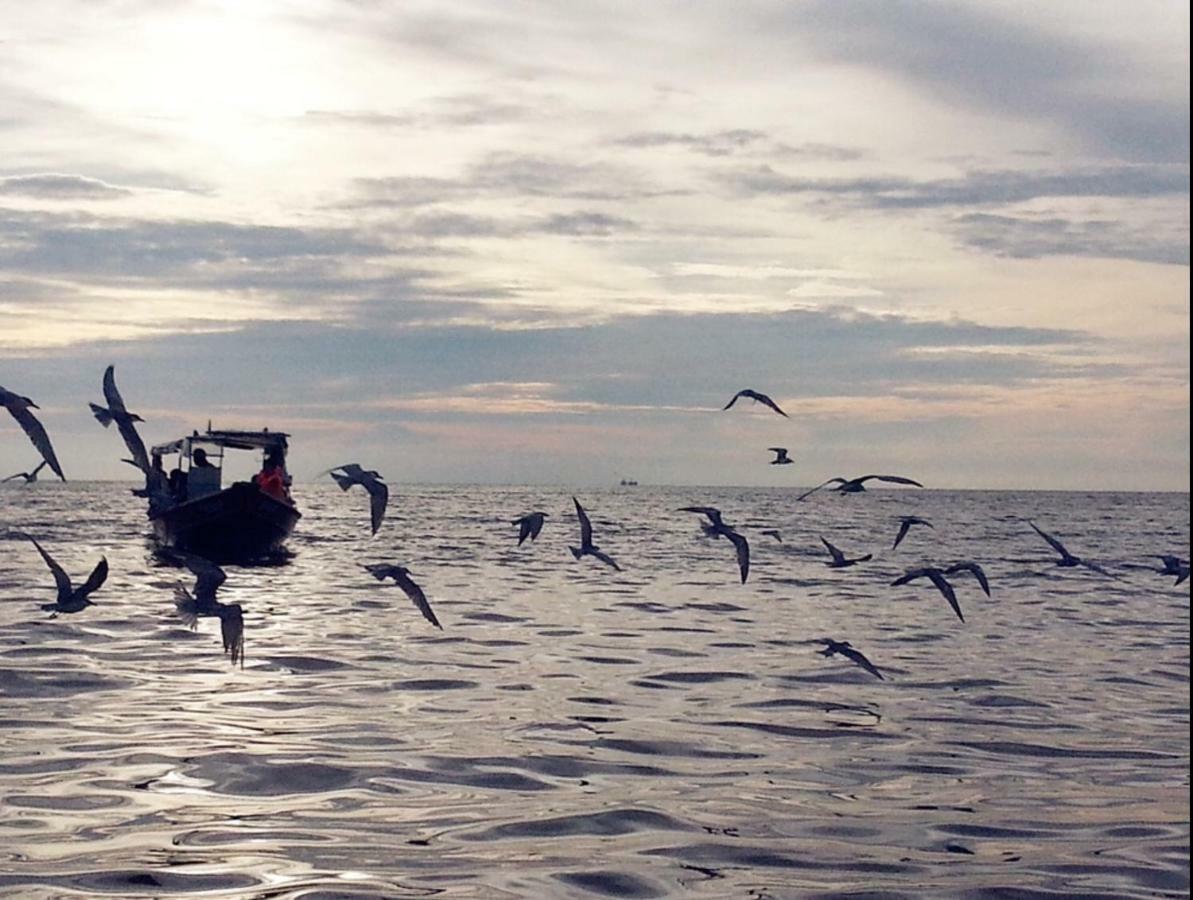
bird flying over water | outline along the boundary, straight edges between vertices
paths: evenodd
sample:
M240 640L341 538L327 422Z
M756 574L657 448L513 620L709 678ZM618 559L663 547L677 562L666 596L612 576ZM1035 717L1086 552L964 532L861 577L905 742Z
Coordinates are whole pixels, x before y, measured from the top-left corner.
M114 421L125 444L132 456L131 463L148 476L150 471L150 464L144 443L136 430L134 423L144 421L140 415L128 411L116 386L114 378L114 365L109 365L104 372L103 381L103 394L108 405L106 408L93 403L88 404L96 419L106 428Z
M954 575L960 572L965 571L969 572L978 582L985 595L991 597L989 583L982 567L977 563L970 561L960 561L949 566L944 569L944 575Z
M1190 571L1188 561L1172 555L1158 555L1157 557L1163 564L1163 568L1159 570L1159 574L1175 576L1176 580L1173 586L1179 585L1189 577Z
M720 511L712 507L684 507L680 511L696 512L707 516L711 524L706 525L702 523L702 529L705 535L713 538L724 537L734 544L742 584L747 580L749 570L750 550L747 540L732 527L724 523Z
M44 460L29 472L20 472L6 477L0 481L0 483L6 482L20 478L24 479L24 484L36 483L40 470L46 466L48 463Z
M838 654L844 656L879 679L885 680L879 670L859 651L853 648L849 641L838 641L824 637L819 641L827 646L817 653L826 657Z
M0 405L6 408L21 427L51 469L62 481L66 481L49 438L42 424L29 410L40 408L29 398L13 393L0 386Z
M619 566L612 558L602 551L592 542L592 528L591 523L585 511L577 499L573 497L575 507L581 530L581 548L568 547L576 560L580 560L584 555L591 555L616 570L621 571Z
M544 520L549 514L537 510L512 521L512 524L520 525L518 547L529 537L532 542L537 538L544 524Z
M840 477L831 478L796 498L797 501L801 500L830 484L837 483L838 487L833 490L843 493L853 493L865 491L864 483L869 480L878 480L886 482L911 485L918 487L924 487L919 482L902 476L870 474L851 479Z
M57 613L71 613L78 612L94 603L88 599L89 595L102 586L108 576L108 563L103 556L85 582L77 588L73 587L70 578L63 569L40 544L37 540L30 535L20 532L13 532L16 536L25 538L33 544L47 565L55 581L57 592L56 602L49 604L42 604L41 609Z
M1068 567L1082 566L1109 577L1115 577L1111 572L1098 565L1071 554L1060 541L1042 530L1031 521L1027 520L1029 525L1062 557L1057 561L1056 566L1070 568Z
M760 534L772 537L781 544L782 541L781 533L775 529L767 529L759 532Z
M737 392L723 408L723 410L729 410L739 398L748 398L762 403L784 417L788 417L770 397L766 395L747 388Z
M387 506L389 491L380 474L374 470L365 470L355 462L333 467L319 474L330 474L343 491L347 491L351 486L359 484L367 490L370 496L370 505L372 533L376 534L382 523Z
M943 571L935 567L923 567L905 571L903 575L891 582L891 586L900 586L918 578L925 577L931 581L946 599L959 619L964 623L964 619L953 587L946 577Z
M177 613L188 627L195 631L199 617L219 617L221 625L221 635L224 653L228 654L233 665L239 663L244 667L244 624L242 607L238 604L225 604L216 600L216 592L226 579L226 574L221 567L207 559L193 554L175 553L196 577L193 593L180 584L174 588L174 600Z
M787 448L779 447L771 447L767 449L776 454L776 458L769 462L772 465L781 465L792 464L794 461L789 458Z
M851 559L847 559L842 551L831 543L821 536L821 540L828 550L833 560L825 565L834 568L849 567L861 562L869 561L872 557L872 554L867 554L861 557Z
M423 591L410 577L410 570L405 567L388 564L368 564L363 567L380 581L391 576L395 582L413 602L424 617L434 626L442 630L442 626L436 617Z
M892 549L897 548L912 526L917 525L923 525L933 529L934 527L930 521L916 516L902 516L900 529L895 539Z

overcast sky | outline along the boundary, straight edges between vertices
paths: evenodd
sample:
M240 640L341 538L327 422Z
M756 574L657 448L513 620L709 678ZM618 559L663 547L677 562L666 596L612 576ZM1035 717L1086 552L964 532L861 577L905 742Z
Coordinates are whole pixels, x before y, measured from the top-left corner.
M1189 489L1189 12L1182 3L842 0L610 3L319 0L279 3L42 0L7 18L0 58L0 385L34 399L69 479L130 477L119 436L89 416L108 363L148 443L171 439L198 427L265 427L292 432L291 470L302 480L331 465L359 460L397 484L409 481L810 485L836 475L897 472L938 488ZM0 477L33 466L36 452L8 415L0 418ZM748 403L720 408L745 386L770 394L791 418ZM786 446L796 465L770 467L768 446Z

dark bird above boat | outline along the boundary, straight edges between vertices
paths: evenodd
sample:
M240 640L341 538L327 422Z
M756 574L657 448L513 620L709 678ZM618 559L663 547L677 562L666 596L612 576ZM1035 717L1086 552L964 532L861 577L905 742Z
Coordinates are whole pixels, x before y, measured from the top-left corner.
M103 391L107 407L102 407L94 403L88 404L97 420L106 428L114 421L123 440L132 457L131 463L148 476L150 469L150 464L144 443L136 430L134 423L144 419L139 415L128 411L115 383L113 365L109 365L104 372L103 381Z
M833 639L824 638L819 641L827 646L818 653L826 657L838 654L844 656L879 679L885 680L881 673L861 652L857 650L847 641L837 641Z
M544 524L544 520L549 514L537 510L512 521L512 524L520 525L518 547L528 538L533 542L538 536Z
M25 484L35 483L38 479L38 474L48 463L44 460L29 472L20 472L6 477L0 481L0 483L15 480L19 478L23 479Z
M63 569L40 544L35 538L22 532L13 532L16 536L25 538L33 544L47 565L55 581L57 596L55 603L41 605L41 609L57 613L71 613L78 612L90 605L94 605L89 596L103 585L108 575L108 563L103 556L84 583L77 588L73 587L70 578Z
M928 578L946 599L959 619L964 623L964 619L953 586L947 579L943 571L935 567L923 567L905 571L903 575L891 582L891 586L900 586L919 578Z
M342 490L347 491L352 485L360 485L366 489L370 496L370 508L372 533L376 534L382 523L388 502L389 490L381 475L374 470L365 470L355 462L326 469L322 474L330 474Z
M584 555L592 556L616 570L621 571L619 565L609 556L598 548L592 539L592 526L588 516L578 500L573 497L575 507L581 530L580 542L581 546L577 548L569 546L570 551L576 560L580 560Z
M944 569L944 575L953 575L963 572L969 572L978 582L985 595L991 597L989 583L984 571L980 565L971 561L962 561L952 564Z
M1076 556L1069 552L1059 540L1042 530L1031 521L1027 520L1029 525L1061 556L1055 565L1067 568L1082 566L1103 575L1110 577L1116 577L1104 568L1096 564Z
M907 534L911 527L915 525L923 525L933 529L934 527L930 521L916 516L902 516L900 528L893 544L892 549L897 548Z
M244 666L244 623L242 607L238 604L225 604L216 600L216 592L226 579L226 574L221 567L203 556L174 552L196 577L193 593L180 584L174 588L174 600L177 613L188 627L195 631L199 617L216 617L220 619L223 650L230 658L231 664Z
M832 558L831 562L827 563L828 566L834 568L849 567L859 563L868 561L872 558L872 554L867 554L861 557L849 559L845 557L844 553L838 548L826 539L821 537L822 542L828 550Z
M789 458L787 448L779 447L771 447L767 449L776 454L776 458L770 461L770 465L781 465L792 464L794 461Z
M43 426L29 409L40 409L30 398L13 393L0 386L0 406L6 407L54 473L63 481L66 481L50 440Z
M750 549L747 539L732 527L724 523L720 511L712 507L687 507L680 510L699 513L707 516L711 524L706 525L702 523L702 529L705 535L714 538L725 537L734 545L742 584L746 582L748 576L750 560Z
M797 501L802 500L819 490L831 484L839 484L834 490L843 493L853 493L865 491L864 482L871 480L878 480L886 482L922 487L924 486L917 481L902 476L870 474L851 479L840 477L831 478L796 498Z
M739 398L748 398L765 405L784 417L788 417L786 413L767 395L747 388L737 392L723 408L723 410L727 410L731 408Z
M436 617L423 591L410 577L410 570L405 567L388 564L368 564L363 567L380 581L391 576L395 582L413 602L427 621L437 628L442 630L442 626Z
M1189 561L1173 555L1158 555L1157 557L1163 564L1163 568L1159 570L1159 574L1175 576L1176 580L1173 586L1179 585L1189 577Z

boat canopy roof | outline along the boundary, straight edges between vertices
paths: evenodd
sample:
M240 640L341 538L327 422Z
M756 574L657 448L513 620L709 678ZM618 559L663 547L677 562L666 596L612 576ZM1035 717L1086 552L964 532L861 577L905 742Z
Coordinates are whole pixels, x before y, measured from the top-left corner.
M214 430L209 427L205 433L201 434L197 431L188 436L172 441L156 445L151 448L151 454L158 455L184 452L194 443L210 444L226 448L252 450L281 450L284 454L288 447L288 434L281 432L272 432L267 429L258 431L236 430Z

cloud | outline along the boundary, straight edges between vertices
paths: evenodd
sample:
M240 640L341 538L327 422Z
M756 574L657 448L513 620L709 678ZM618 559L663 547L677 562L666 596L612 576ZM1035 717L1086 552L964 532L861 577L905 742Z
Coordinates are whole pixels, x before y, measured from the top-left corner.
M0 177L0 195L21 196L47 200L107 200L130 196L132 192L125 188L115 186L94 178L77 175L50 173Z
M1168 234L1158 234L1154 228L1133 227L1118 220L1076 221L1058 217L1034 217L971 213L953 219L954 233L967 245L996 256L1030 259L1061 255L1127 259L1145 262L1188 266L1190 259L1188 233L1174 227Z

